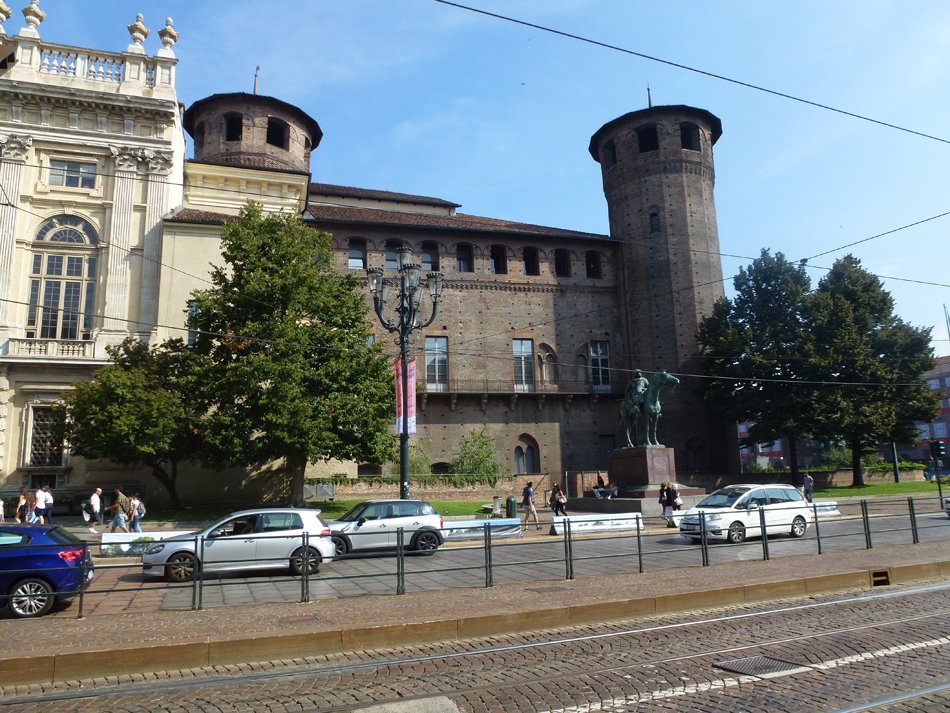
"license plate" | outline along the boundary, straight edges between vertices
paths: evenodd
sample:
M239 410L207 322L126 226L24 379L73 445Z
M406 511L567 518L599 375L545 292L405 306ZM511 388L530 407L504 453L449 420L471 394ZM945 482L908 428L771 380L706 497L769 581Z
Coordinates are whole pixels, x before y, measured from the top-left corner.
M681 530L691 531L695 531L699 530L699 526L697 525L689 524L685 524L685 523L681 525Z

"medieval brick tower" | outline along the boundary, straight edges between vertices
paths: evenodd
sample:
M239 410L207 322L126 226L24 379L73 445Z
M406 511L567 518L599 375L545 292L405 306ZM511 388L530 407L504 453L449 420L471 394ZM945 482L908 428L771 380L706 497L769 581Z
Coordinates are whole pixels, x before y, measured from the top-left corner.
M697 336L699 323L724 294L713 192L714 181L713 146L722 134L721 120L706 110L681 105L659 106L628 113L604 125L593 136L588 150L601 165L604 189L608 206L611 237L621 242L621 284L627 367L653 371L662 369L682 375L702 373ZM663 394L662 441L676 449L679 469L709 471L727 468L732 439L723 426L716 424L702 398L702 382L683 375L675 392Z

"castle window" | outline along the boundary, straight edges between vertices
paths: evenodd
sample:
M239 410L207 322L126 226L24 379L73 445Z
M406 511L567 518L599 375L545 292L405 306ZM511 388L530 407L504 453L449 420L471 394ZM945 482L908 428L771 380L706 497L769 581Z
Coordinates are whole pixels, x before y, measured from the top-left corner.
M701 151L700 132L698 126L689 122L683 122L680 124L681 142L682 148L686 150Z
M459 273L469 273L474 271L473 260L473 252L471 244L459 244L456 249L457 264L456 268Z
M240 113L232 112L224 114L225 130L225 141L241 141L243 132L243 117Z
M73 215L60 215L49 219L40 228L33 244L29 284L26 337L32 339L88 340L92 338L96 281L98 236L93 226L83 219Z
M604 168L609 168L616 164L617 159L616 154L616 148L613 140L609 140L603 145L601 153L601 163Z
M586 252L586 257L585 261L586 267L586 273L588 278L597 279L601 279L603 275L602 270L602 265L601 256L599 252L591 250Z
M658 212L651 212L649 217L650 225L650 232L653 233L660 232L661 228L660 218Z
M439 247L437 243L428 241L421 244L420 259L421 257L421 267L424 272L439 271L440 267L439 256Z
M395 270L399 268L397 249L403 247L403 242L400 240L387 240L385 243L385 268Z
M274 117L268 117L266 136L266 142L271 145L287 150L289 146L289 125L282 120Z
M447 337L434 337L426 336L425 341L426 387L427 391L446 391L448 384L447 355Z
M534 358L533 339L513 339L512 343L514 363L514 390L525 392L534 390Z
M540 468L539 449L536 441L530 436L526 434L522 434L519 439L514 451L515 461L515 470L517 474L535 474L540 472Z
M588 347L588 353L590 361L590 366L591 382L595 387L609 387L610 383L609 346L608 342L604 341L590 341Z
M658 150L659 146L657 127L653 125L641 127L636 130L640 153L654 151Z
M362 270L366 269L367 264L366 260L367 256L367 245L365 239L354 238L349 239L348 256L348 261L347 265L349 269L357 269Z
M96 182L96 165L91 163L51 160L49 174L49 185L75 188L94 189Z
M493 245L490 249L490 270L491 274L507 274L507 257L505 247L500 245Z
M554 261L555 275L559 277L571 277L571 260L570 253L567 249L559 248L554 251Z
M536 276L540 274L539 263L539 256L538 249L534 247L524 247L522 251L524 271L524 274L528 276Z

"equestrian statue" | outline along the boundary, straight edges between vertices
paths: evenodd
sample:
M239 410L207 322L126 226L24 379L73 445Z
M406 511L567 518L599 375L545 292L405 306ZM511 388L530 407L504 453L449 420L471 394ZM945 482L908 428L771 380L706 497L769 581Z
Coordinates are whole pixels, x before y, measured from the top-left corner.
M680 380L664 371L654 372L648 380L638 368L633 374L633 378L627 388L625 396L620 405L620 416L624 426L628 447L634 447L634 439L636 435L636 423L642 415L646 420L645 447L662 447L657 438L657 425L661 415L661 405L658 392L665 386L678 384Z

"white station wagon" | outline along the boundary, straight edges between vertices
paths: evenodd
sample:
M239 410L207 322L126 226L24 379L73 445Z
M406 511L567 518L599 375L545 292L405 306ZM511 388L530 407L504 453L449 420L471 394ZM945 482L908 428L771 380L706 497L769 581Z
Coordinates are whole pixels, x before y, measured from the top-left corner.
M680 520L680 533L696 542L702 538L701 528L704 524L706 538L739 543L751 536L761 536L761 519L764 514L767 535L788 534L795 538L805 535L809 523L813 521L813 513L802 494L793 486L782 484L736 484L718 490L708 495L695 506L687 511Z

